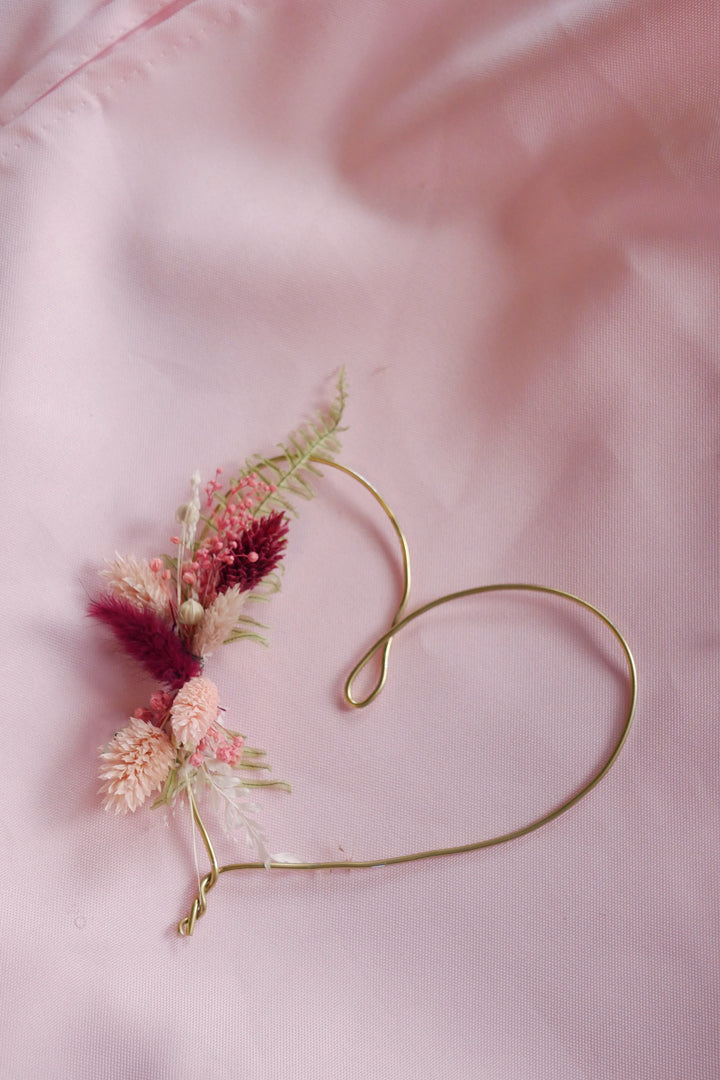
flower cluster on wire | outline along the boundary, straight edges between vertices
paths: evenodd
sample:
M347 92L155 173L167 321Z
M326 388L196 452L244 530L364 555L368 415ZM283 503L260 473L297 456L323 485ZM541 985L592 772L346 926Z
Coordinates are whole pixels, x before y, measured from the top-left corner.
M192 498L178 510L179 534L171 538L178 555L142 560L118 556L103 571L108 593L91 604L88 612L109 627L124 650L161 684L145 708L141 706L101 752L100 775L106 808L122 813L135 810L156 794L155 805L170 804L180 791L204 782L224 801L232 824L244 826L251 848L263 853L263 835L251 818L256 808L248 802L246 788L270 785L288 787L280 782L249 779L237 770L267 768L262 751L245 746L245 736L222 725L217 688L203 673L205 658L226 642L257 635L249 627L259 625L242 613L247 599L277 569L286 548L288 527L287 514L276 509L257 517L258 510L277 489L252 471L241 476L222 494L219 470L206 487L202 506L199 473L191 478Z
M108 591L90 604L89 613L111 630L123 650L141 665L160 684L146 705L139 707L101 751L100 779L106 808L120 813L133 812L154 796L153 806L168 805L183 791L191 803L200 789L207 789L224 812L227 828L244 831L249 847L265 862L270 862L264 834L256 819L258 808L250 799L251 789L269 786L291 789L284 781L258 778L258 770L269 769L263 751L246 745L244 736L221 723L218 689L204 674L205 661L218 647L244 638L263 640L257 631L263 627L246 613L245 604L280 587L276 572L285 554L291 498L310 498L318 461L331 461L340 447L338 437L346 396L343 372L339 375L334 402L326 412L293 433L276 458L253 457L239 475L223 486L220 468L202 490L198 472L191 477L191 499L177 510L178 533L171 538L177 553L144 560L117 555L102 573Z

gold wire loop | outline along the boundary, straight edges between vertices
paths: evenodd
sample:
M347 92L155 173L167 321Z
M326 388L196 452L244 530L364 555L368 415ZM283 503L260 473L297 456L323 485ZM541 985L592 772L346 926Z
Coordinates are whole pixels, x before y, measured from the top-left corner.
M390 625L390 629L381 642L375 644L353 669L346 681L343 694L349 705L355 708L363 708L370 704L381 692L387 680L389 657L393 636L392 628L398 624L408 602L411 586L411 573L409 547L403 531L393 511L375 487L361 474L336 461L318 456L311 456L308 460L313 463L331 467L349 476L359 483L373 496L388 518L399 542L403 573L403 590L401 599ZM364 699L355 699L352 693L352 686L356 678L380 648L382 648L381 669L376 685ZM286 460L285 455L279 455L269 460L276 462Z
M603 779L617 759L627 738L635 712L637 700L637 674L635 662L627 641L612 621L595 606L573 594L553 587L522 583L506 583L472 587L442 596L423 605L407 615L403 614L410 592L410 565L407 541L391 509L379 493L364 477L345 466L327 459L312 457L311 461L338 469L355 479L373 495L392 523L400 544L403 562L404 588L401 602L388 629L376 640L352 670L345 683L345 699L355 708L365 707L378 696L387 678L389 649L395 636L419 617L440 606L463 598L498 592L520 591L553 596L570 602L584 609L600 620L611 632L621 647L627 666L630 685L629 703L620 734L606 759L585 784L564 802L525 825L501 835L460 845L368 860L341 860L317 862L271 862L268 868L282 870L358 869L378 867L468 852L499 845L524 836L557 818L581 800ZM207 906L206 895L222 874L232 871L266 869L266 863L250 862L219 865L211 841L200 816L192 790L187 788L194 818L206 847L211 864L211 870L201 881L189 915L178 924L178 933L188 936L192 934L197 920L205 913ZM382 652L382 665L380 677L374 689L366 698L359 700L352 696L352 687L355 679L380 649Z

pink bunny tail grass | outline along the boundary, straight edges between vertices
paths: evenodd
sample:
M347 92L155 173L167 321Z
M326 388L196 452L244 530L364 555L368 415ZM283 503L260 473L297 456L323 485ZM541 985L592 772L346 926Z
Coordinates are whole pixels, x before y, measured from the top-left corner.
M176 696L171 709L171 724L173 735L178 743L187 747L194 748L201 741L217 718L218 712L218 690L214 683L204 677L198 677L191 680L181 688Z
M187 652L173 628L154 611L148 608L138 608L126 600L112 595L90 603L89 614L109 627L125 651L138 662L161 683L174 690L178 689L202 671L202 663L200 659Z
M205 611L202 621L195 629L192 641L192 646L195 653L203 657L219 648L225 641L236 626L246 598L239 590L239 586L234 586L218 596Z
M104 782L100 790L105 794L105 807L119 813L134 811L145 802L146 798L162 787L175 761L176 751L167 735L162 731L138 718L132 718L126 727L119 731L101 753L100 779Z

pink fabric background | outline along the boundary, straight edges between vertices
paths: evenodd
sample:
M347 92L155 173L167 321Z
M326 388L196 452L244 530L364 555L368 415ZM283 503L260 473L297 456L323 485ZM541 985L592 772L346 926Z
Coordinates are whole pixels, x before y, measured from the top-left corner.
M1 390L4 716L1 1076L61 1080L190 1077L505 1080L710 1080L718 1075L718 355L720 14L714 0L309 2L20 0L0 6ZM340 363L351 384L343 460L372 478L395 508L412 544L416 605L450 589L502 580L531 580L576 591L615 617L636 651L641 681L639 716L626 749L609 778L578 807L539 833L498 849L414 866L350 873L228 875L218 885L192 940L174 933L194 894L188 815L104 815L96 794L96 752L148 689L83 612L103 558L117 551L145 556L164 549L193 468L207 475L272 445L329 399ZM480 838L520 824L567 796L596 766L621 723L625 690L617 653L586 619L551 602L502 596L446 608L397 639L387 691L367 712L343 710L339 694L347 670L388 620L400 586L391 533L364 494L333 473L293 526L283 590L266 610L271 650L240 642L211 662L226 707L295 791L262 797L273 849L315 858L366 857ZM219 838L225 860L243 852Z

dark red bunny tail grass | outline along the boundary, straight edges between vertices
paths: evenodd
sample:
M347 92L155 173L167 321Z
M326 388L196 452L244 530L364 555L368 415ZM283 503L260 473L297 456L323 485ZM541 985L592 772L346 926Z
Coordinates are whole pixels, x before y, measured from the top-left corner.
M144 666L146 670L169 689L176 690L202 672L202 662L185 649L173 627L151 608L139 608L128 602L115 596L107 596L90 603L88 611L90 616L99 620L109 627L127 654Z
M233 560L224 566L219 575L216 588L219 594L236 585L244 592L252 589L278 566L284 554L287 543L288 521L284 513L280 511L274 511L267 516L252 521L238 537Z

